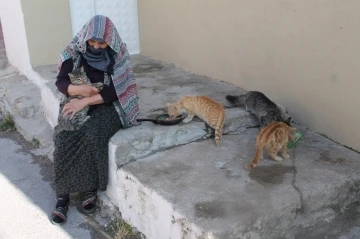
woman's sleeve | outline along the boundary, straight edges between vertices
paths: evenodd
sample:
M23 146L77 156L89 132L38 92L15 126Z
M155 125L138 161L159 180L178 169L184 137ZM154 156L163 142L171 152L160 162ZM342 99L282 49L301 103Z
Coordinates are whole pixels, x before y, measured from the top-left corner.
M70 77L69 79L68 73L72 72L73 68L73 61L71 58L63 62L61 68L57 77L56 86L59 91L65 95L68 96L68 88L71 83L70 82Z
M99 93L103 99L106 104L109 104L118 99L115 88L111 79L109 86L105 85L104 84L103 90Z

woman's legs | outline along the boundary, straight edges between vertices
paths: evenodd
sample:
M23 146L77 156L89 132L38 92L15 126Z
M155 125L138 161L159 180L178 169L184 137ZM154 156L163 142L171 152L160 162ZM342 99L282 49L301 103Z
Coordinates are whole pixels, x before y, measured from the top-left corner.
M96 209L97 190L105 190L108 182L108 141L121 127L121 123L118 115L115 109L112 105L101 105L89 113L90 118L82 128L77 131L63 131L58 134L55 139L54 163L55 179L55 184L57 195L63 195L67 193L78 192L84 192L84 200L82 206L83 211L89 213Z

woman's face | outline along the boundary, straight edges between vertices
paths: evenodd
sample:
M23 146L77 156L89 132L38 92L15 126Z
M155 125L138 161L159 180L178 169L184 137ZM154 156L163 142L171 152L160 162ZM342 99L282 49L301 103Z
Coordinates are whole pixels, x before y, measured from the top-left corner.
M105 42L101 42L94 40L88 40L88 44L96 49L102 48L103 49L104 49L109 45Z

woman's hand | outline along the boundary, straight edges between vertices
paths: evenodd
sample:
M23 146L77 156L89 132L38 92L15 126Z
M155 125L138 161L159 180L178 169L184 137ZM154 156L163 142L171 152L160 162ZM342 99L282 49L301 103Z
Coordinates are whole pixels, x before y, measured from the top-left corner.
M68 94L71 95L80 95L84 97L90 97L97 94L99 91L98 89L86 83L84 83L80 85L72 85L74 84L69 85L68 90Z
M87 101L88 102L86 98L82 98L84 99L73 99L63 107L62 114L64 116L71 114L69 119L71 120L75 114L87 106L88 105Z

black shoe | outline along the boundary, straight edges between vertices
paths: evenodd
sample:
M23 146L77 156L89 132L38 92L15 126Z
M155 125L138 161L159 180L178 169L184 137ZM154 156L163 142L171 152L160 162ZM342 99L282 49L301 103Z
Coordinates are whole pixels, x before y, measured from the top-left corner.
M64 207L60 206L57 206L52 212L52 216L51 223L55 225L61 225L65 223L67 219L67 216L66 216L68 209L69 203L70 205L70 200L68 200L66 205Z
M91 213L96 210L97 193L96 191L89 191L84 193L84 199L82 203L82 208L83 212L87 213Z

